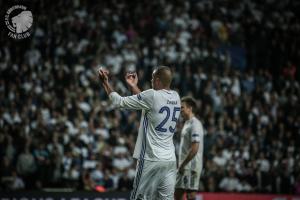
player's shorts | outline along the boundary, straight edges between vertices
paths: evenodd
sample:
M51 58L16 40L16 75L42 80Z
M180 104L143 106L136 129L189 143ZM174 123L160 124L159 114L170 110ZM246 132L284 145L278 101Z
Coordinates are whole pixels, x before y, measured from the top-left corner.
M190 170L184 170L184 172L182 173L177 173L176 181L176 185L175 187L179 189L190 190L194 190L198 191L199 189L199 184L201 172L198 172Z
M134 180L133 186L133 190L132 190L130 199L133 200L173 200L174 196L175 185L176 179L176 174L177 170L175 161L154 161L140 160L137 164L137 173Z

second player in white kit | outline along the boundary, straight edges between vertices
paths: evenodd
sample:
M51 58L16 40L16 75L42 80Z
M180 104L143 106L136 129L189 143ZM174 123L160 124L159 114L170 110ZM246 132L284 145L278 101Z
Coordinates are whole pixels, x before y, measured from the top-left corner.
M187 200L194 200L195 198L196 192L199 188L199 182L202 169L203 157L203 128L201 123L195 116L196 107L196 103L194 99L190 97L183 97L181 100L181 114L185 122L181 132L181 137L179 149L179 158L178 160L179 166L176 183L176 189L175 196L176 200L181 200L185 192L187 193Z

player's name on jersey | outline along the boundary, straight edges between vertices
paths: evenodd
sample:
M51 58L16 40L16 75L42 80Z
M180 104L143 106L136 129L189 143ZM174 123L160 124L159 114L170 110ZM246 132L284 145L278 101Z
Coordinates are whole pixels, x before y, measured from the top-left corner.
M173 101L167 100L167 104L172 104L173 105L177 104L177 101Z

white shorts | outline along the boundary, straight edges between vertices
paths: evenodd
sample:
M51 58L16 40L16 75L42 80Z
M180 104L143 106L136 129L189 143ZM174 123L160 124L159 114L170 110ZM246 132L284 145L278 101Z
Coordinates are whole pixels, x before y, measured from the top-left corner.
M190 190L194 190L198 191L199 190L199 186L200 176L201 172L199 172L188 170L183 170L185 171L181 174L182 173L177 173L176 184L176 190L177 188L179 189Z
M133 200L173 200L174 196L174 192L176 177L176 161L154 161L140 160L137 164L137 173L134 180L133 186L133 190L132 190L130 199Z

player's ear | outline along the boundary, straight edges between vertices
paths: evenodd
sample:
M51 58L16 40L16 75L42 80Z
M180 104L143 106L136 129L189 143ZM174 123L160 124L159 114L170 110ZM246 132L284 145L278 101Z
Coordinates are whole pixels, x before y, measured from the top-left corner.
M157 82L157 83L161 84L161 80L157 77L155 78Z

